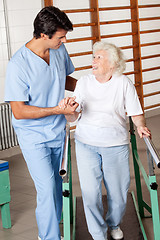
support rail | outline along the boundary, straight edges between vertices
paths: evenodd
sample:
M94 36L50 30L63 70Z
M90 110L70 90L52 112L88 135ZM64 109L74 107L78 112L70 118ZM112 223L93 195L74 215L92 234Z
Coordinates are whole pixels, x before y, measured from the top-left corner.
M159 240L160 232L160 222L159 213L158 196L157 191L158 185L156 181L156 177L154 171L154 161L159 169L160 167L160 156L154 145L152 141L149 137L144 139L147 149L147 157L148 161L149 175L147 175L140 159L138 155L137 148L135 132L133 124L131 117L130 118L130 132L132 151L133 161L134 165L135 179L136 184L137 202L137 204L135 200L134 194L132 191L132 194L137 214L141 228L143 235L144 239L147 240L147 237L143 226L142 219L146 217L144 213L144 209L145 209L151 214L153 225L154 240ZM151 206L148 205L143 199L142 188L141 183L140 170L144 179L150 194Z
M66 131L65 142L64 147L62 160L59 172L60 176L64 178L67 174L67 180L68 178L68 170L67 172L68 166L68 154L69 138L69 125L66 125Z
M60 165L59 173L60 175L63 179L63 187L62 185L63 191L63 212L62 216L63 220L63 230L64 240L75 240L75 205L73 209L73 205L72 188L72 177L71 160L71 156L70 137L70 127L68 123L66 126L66 134L64 147L62 161ZM71 225L72 227L72 232L71 229ZM71 235L71 231L72 233L72 238Z

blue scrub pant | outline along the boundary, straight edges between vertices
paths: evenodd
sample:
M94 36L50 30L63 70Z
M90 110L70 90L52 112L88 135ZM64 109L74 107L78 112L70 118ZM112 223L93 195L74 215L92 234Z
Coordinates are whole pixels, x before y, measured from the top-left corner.
M83 201L85 214L89 232L94 240L105 240L107 237L107 225L111 228L117 228L121 221L126 209L127 194L130 182L129 159L129 144L125 145L110 147L97 147L84 144L76 140L76 154L79 177L82 194ZM104 220L103 216L104 214L103 210L102 197L102 178L107 192L108 211Z
M62 148L53 148L43 147L41 148L28 150L22 149L23 154L28 167L29 171L34 182L37 193L37 201L36 216L39 233L39 237L43 240L60 240L60 236L59 223L61 218L62 206L62 179L59 175L59 168L61 157Z

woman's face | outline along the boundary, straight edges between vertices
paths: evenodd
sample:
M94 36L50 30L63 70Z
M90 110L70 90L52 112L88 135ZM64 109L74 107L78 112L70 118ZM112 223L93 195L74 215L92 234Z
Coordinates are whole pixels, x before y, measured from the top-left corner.
M113 68L110 62L109 63L108 54L105 50L99 50L95 52L93 56L92 66L93 74L96 76L100 76L105 75L112 71L113 69Z

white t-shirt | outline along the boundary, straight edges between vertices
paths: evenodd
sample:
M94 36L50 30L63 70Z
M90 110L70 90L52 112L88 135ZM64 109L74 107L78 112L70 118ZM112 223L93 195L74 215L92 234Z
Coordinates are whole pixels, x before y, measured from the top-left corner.
M75 134L75 138L80 141L89 145L105 147L121 145L129 143L128 132L126 126L126 111L128 116L139 115L143 113L137 94L136 90L133 84L129 78L124 75L117 76L117 75L112 76L111 80L105 83L101 83L97 81L94 75L89 74L80 78L77 83L73 96L76 96L76 100L79 104L82 111L81 117L78 121Z

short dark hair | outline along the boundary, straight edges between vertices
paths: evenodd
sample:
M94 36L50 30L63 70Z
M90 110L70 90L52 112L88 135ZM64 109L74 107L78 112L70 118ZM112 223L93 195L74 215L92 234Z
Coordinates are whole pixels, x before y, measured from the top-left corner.
M63 29L67 31L71 31L73 30L73 26L67 15L64 12L57 8L53 6L48 6L50 7L44 7L37 15L34 21L34 30L33 34L36 39L40 38L41 37L41 33L43 33L49 36L50 40L51 39L55 32L59 29Z

